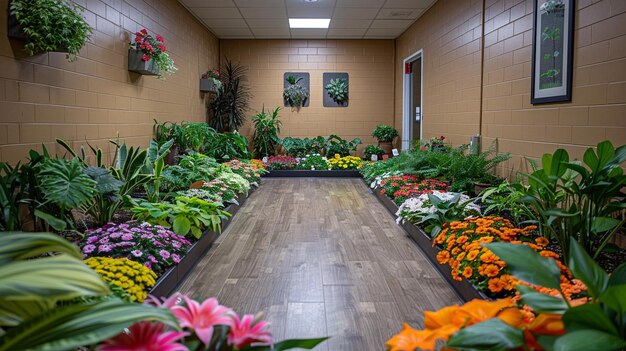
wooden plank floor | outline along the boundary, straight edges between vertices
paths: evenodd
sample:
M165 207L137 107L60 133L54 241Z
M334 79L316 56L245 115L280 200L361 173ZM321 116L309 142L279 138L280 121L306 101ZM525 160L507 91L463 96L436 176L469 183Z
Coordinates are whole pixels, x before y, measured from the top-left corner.
M262 186L253 193L216 244L198 264L180 290L197 298L217 296L220 302L241 314L264 311L276 340L287 338L328 336L333 337L315 350L331 351L384 350L384 342L401 328L403 320L416 327L422 326L423 312L460 302L456 295L413 242L395 222L360 179L287 178L283 179L264 179Z

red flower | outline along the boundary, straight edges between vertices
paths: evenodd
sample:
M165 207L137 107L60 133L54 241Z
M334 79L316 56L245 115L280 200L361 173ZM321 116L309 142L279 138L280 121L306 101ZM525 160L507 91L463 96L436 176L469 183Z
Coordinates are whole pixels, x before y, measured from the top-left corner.
M147 35L148 33L147 29L143 28L143 30L142 28L140 32L144 35Z
M145 53L142 57L142 61L144 61L145 62L150 60L150 55L146 54Z
M167 51L166 50L165 44L164 46L163 44L159 43L157 46L157 48L163 52Z
M156 35L156 40L160 42L163 42L164 40L162 36L158 35Z
M441 136L436 139L442 141L445 140L445 137L443 136Z
M143 42L140 46L140 47L142 50L146 48L146 44L144 43Z

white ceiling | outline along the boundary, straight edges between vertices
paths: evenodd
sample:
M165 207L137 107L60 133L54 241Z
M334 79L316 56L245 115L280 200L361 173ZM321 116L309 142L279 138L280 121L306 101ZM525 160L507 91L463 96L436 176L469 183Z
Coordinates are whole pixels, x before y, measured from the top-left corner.
M395 39L402 33L437 0L318 0L314 3L303 0L179 0L218 37L224 39L246 38L251 39L287 39L291 38L324 39ZM288 18L331 18L330 29L289 29Z

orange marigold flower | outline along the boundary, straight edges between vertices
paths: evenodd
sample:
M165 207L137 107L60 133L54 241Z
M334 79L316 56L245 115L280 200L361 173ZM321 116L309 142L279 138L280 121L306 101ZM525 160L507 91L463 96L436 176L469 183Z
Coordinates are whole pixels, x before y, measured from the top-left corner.
M463 243L467 242L468 238L466 235L464 235L460 236L460 237L456 239L456 243L459 244L465 244Z
M478 242L483 243L489 243L493 242L494 238L490 236L483 236L478 239Z
M485 276L490 277L494 277L498 275L500 268L497 266L493 264L489 264L485 265L481 265L481 267L479 267L479 274Z
M461 261L466 257L466 253L464 252L460 253L456 258L456 260L460 262Z
M473 275L473 270L470 266L464 268L463 273L462 273L465 278L468 279Z
M552 251L548 250L544 250L539 252L540 255L547 258L553 258L558 259L559 257L560 256L556 253Z
M461 249L457 247L456 247L451 250L451 254L455 256L461 251Z
M535 241L539 246L544 247L548 245L549 244L549 240L547 238L543 237L539 237L535 239Z
M470 251L469 252L467 255L467 260L471 261L475 260L478 255L480 252L481 251L475 249Z
M488 283L488 287L491 292L497 293L503 290L504 289L506 284L499 278L495 278L489 279Z
M475 233L478 234L484 234L488 233L488 228L480 226L476 228Z
M491 252L489 251L480 256L480 260L485 263L492 263L497 261L500 258Z
M450 252L446 250L441 250L437 255L437 259L440 264L444 264L448 262L450 258Z

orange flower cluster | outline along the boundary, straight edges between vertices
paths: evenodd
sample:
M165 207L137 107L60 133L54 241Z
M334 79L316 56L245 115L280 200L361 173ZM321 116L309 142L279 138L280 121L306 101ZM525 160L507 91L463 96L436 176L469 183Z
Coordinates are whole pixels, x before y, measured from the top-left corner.
M389 351L435 350L437 340L448 341L450 337L463 328L494 318L499 318L504 322L513 327L524 330L526 345L525 350L543 351L535 339L535 335L562 335L565 331L560 315L552 314L541 314L536 317L532 314L518 308L513 300L509 298L492 301L473 300L460 307L456 305L446 307L436 312L425 311L424 330L416 330L405 323L402 331L387 341L386 345ZM449 347L441 350L451 350Z
M265 166L262 160L257 159L253 159L249 161L252 165L254 169L261 171L265 171Z
M455 280L460 280L464 277L474 284L477 288L493 295L502 295L514 290L517 280L511 276L506 268L506 263L481 244L501 241L508 242L522 242L537 250L543 250L548 243L544 238L532 239L531 234L537 227L529 226L520 229L513 226L510 221L501 217L486 216L469 218L464 221L457 221L446 224L443 230L433 241L433 245L438 245L444 249L437 254L438 263L447 264L452 268L452 275Z

